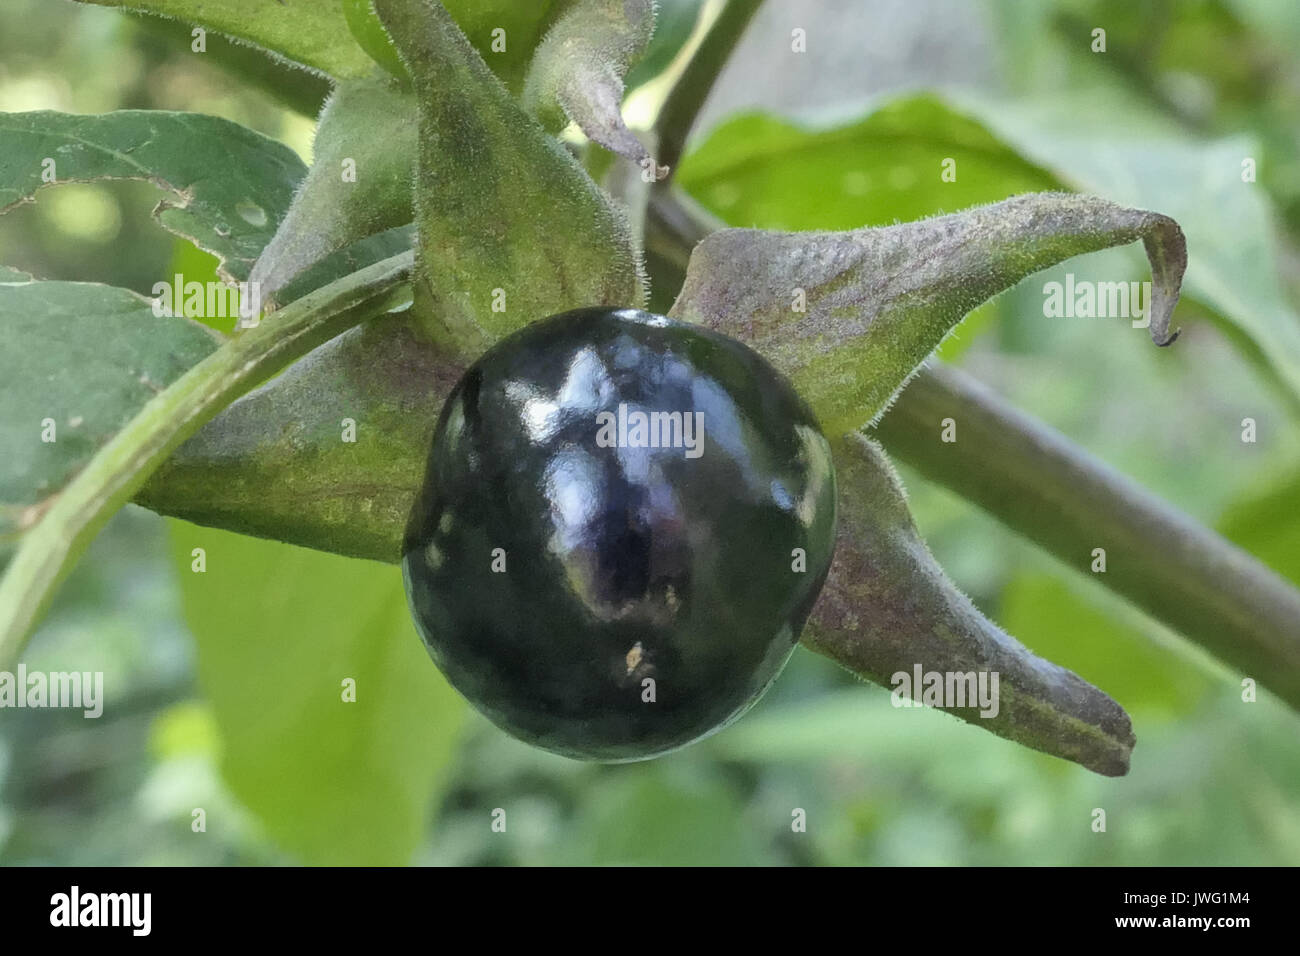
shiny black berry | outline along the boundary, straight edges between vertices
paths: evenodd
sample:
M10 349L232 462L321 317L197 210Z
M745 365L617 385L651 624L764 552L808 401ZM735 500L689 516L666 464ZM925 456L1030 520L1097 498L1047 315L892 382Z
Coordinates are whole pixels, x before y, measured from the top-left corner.
M574 757L613 760L642 759L687 744L727 724L756 701L787 661L829 568L835 539L835 483L830 451L813 415L784 378L750 348L723 336L637 310L586 309L539 320L497 344L467 371L445 403L407 536L402 568L412 610L428 650L453 685L498 726L531 744Z

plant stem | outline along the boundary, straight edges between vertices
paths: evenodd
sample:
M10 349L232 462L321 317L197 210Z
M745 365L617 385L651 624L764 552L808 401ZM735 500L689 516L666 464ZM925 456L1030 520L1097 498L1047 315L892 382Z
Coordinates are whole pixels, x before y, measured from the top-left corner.
M698 47L666 97L655 123L658 153L657 161L669 167L669 179L674 174L683 152L686 140L704 103L740 37L762 4L762 0L725 0L722 8L708 28Z
M409 251L345 277L266 317L257 327L242 333L198 364L153 399L95 455L93 459L57 497L37 525L23 539L0 585L0 668L7 668L17 659L27 637L73 563L111 514L130 500L148 477L182 441L234 400L319 345L396 302L394 293L409 280L413 256Z
M1273 690L1296 709L1300 709L1300 592L1250 555L1140 487L1048 427L1015 410L966 375L949 367L922 368L871 431L886 449L933 481L979 505L1008 527L1080 570L1091 565L1093 547L1106 548L1107 568L1100 581L1207 651ZM647 249L657 250L656 262L684 269L691 248L706 235L723 226L706 212L674 195L658 194L647 212ZM938 442L938 423L947 416L958 421L959 442ZM671 285L681 277L659 276Z
M914 379L873 431L893 455L975 504L1082 573L1092 565L1094 548L1105 548L1106 572L1097 576L1111 588L1247 676L1255 678L1300 710L1300 592L1256 559L1084 451L1062 435L1017 410L969 376L953 368L936 365ZM958 441L939 442L940 422L947 417L956 421Z

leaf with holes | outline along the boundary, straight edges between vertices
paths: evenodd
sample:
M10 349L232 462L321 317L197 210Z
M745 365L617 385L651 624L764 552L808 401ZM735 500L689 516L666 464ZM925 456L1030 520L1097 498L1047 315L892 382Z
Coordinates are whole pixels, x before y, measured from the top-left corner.
M0 215L22 203L34 201L40 188L60 183L129 178L151 182L168 193L154 211L160 225L221 259L220 275L229 280L243 280L274 233L307 169L289 147L224 119L192 113L130 110L97 115L81 115L44 111L0 115L0 138L6 146L0 154Z

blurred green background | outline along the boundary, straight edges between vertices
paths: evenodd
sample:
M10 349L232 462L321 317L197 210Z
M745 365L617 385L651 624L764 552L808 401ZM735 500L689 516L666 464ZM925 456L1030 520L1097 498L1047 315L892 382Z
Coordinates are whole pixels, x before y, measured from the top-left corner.
M67 583L24 659L30 670L104 670L107 701L101 719L51 709L0 712L0 862L11 864L425 863L430 864L1300 864L1300 718L1267 693L1243 703L1240 678L1086 578L1032 548L959 499L903 470L914 515L938 559L980 607L1037 652L1072 668L1117 698L1132 714L1138 739L1130 776L1112 780L1019 747L935 711L891 708L889 694L800 649L770 694L738 724L695 747L645 765L577 764L520 745L465 708L427 660L408 622L398 571L172 522L132 507L115 518ZM942 352L1021 406L1300 583L1300 413L1270 364L1234 328L1297 322L1300 287L1300 5L1288 0L1099 1L768 0L709 101L679 180L703 205L737 225L841 229L933 214L1031 189L1077 186L1178 217L1194 252L1177 347L1158 351L1124 320L1043 318L1042 283L1061 278L1145 279L1143 259L1132 249L1084 257L1031 279L970 317ZM285 141L308 157L318 83L307 78L279 96L251 79L254 60L211 42L207 56L190 52L188 31L73 3L7 0L0 40L0 111L178 109L218 114ZM0 218L0 261L46 277L108 282L145 292L177 271L202 280L213 263L151 223L156 191L142 183L61 186ZM636 79L651 81L689 30L696 4L667 2L663 43ZM1260 181L1211 193L1207 171L1224 158L1256 157ZM1243 284L1241 315L1198 293L1219 273ZM958 157L958 183L942 185L929 169L942 156ZM789 55L792 28L807 30L808 53ZM356 680L357 703L340 702L342 678ZM1107 53L1090 51L1094 27L1107 29ZM1258 442L1240 441L1245 417L1257 420ZM206 550L206 572L191 571L193 548ZM807 832L791 830L794 808L806 810ZM1106 833L1091 829L1096 807L1107 811ZM206 811L206 831L191 829L195 807ZM505 810L505 833L492 830L495 809Z

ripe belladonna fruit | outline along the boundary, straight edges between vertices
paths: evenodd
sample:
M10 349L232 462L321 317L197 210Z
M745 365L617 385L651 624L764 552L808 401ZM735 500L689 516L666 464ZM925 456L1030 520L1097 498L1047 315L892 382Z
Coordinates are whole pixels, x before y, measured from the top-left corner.
M524 741L571 757L616 761L650 757L688 744L734 720L759 698L785 665L828 572L835 541L835 481L830 449L812 413L786 380L749 347L719 334L637 310L584 309L543 319L502 340L466 371L444 405L406 539L402 570L414 617L430 653L452 684L498 726Z

